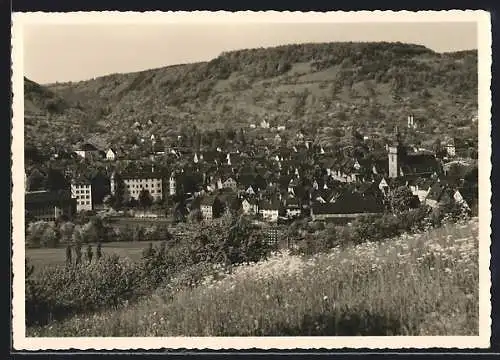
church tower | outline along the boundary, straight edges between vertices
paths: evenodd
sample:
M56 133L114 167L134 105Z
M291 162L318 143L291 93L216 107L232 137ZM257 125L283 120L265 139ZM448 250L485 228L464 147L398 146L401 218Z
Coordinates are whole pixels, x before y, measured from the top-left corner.
M398 166L399 168L398 159L398 146L389 146L388 151L389 170L388 174L390 179L391 178L396 178L398 175Z
M397 126L395 130L395 135L396 139L395 143L389 146L388 147L388 159L389 169L388 174L389 178L395 178L399 176L399 169L401 165L401 161L403 150L402 146L401 137Z

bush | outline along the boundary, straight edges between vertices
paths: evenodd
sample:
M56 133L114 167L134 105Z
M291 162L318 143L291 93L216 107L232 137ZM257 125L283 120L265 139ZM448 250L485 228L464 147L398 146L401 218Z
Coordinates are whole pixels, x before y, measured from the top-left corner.
M291 253L298 254L308 255L327 251L336 246L346 246L350 244L359 244L368 241L380 241L397 236L404 232L414 232L426 230L430 226L435 227L439 227L446 221L458 221L466 218L472 213L462 206L454 203L440 208L431 209L427 206L421 206L415 209L410 209L399 212L397 216L393 214L384 214L373 216L358 218L349 225L341 226L336 228L330 227L321 232L316 236L307 235L304 237L299 235L295 227L291 228L289 236L292 240L294 247Z
M143 257L139 266L143 275L144 282L144 286L151 289L155 288L165 282L173 271L174 267L172 262L173 258L168 256L166 249L166 243L164 242L156 248L150 243L143 253Z
M59 233L54 224L54 223L43 221L37 221L29 224L27 231L26 241L28 246L37 248L42 247L53 248L58 246L60 238Z
M398 216L399 223L399 227L404 231L410 232L421 231L427 227L428 223L428 217L430 213L431 209L426 206L421 206L420 208L414 209L409 210L402 213Z
M102 257L99 261L77 265L62 266L44 269L34 279L32 275L33 271L31 266L27 260L26 294L25 299L27 325L38 324L42 325L54 319L58 319L75 313L90 312L107 307L117 306L128 300L135 298L144 293L141 269L131 262L114 255Z

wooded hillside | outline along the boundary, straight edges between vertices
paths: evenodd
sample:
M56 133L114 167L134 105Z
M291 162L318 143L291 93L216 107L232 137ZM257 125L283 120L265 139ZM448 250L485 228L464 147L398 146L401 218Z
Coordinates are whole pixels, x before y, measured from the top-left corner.
M200 129L221 128L227 126L249 128L250 123L258 125L265 118L273 126L284 125L291 136L301 129L320 142L341 141L353 126L364 134L371 135L392 133L395 126L405 127L408 113L413 113L419 129L429 139L446 135L477 139L477 124L471 120L477 115L477 51L468 51L440 54L422 46L397 43L326 43L294 45L227 52L208 62L172 66L134 73L111 75L74 83L63 83L41 86L25 78L26 143L36 146L55 143L69 146L83 140L88 135L101 134L112 143L126 144L133 137L147 137L153 132L157 138L173 136L187 126L195 125ZM136 122L142 125L136 131L131 130Z

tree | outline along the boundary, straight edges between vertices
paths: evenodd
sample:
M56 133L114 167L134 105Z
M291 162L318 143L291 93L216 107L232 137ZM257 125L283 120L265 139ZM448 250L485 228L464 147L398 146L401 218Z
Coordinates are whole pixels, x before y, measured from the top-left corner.
M464 169L460 164L454 163L449 166L447 173L448 176L455 177L462 177L463 173L464 173Z
M241 127L237 133L236 140L236 141L243 146L247 145L246 144L245 136L242 128Z
M224 212L225 210L225 204L217 197L215 197L213 204L213 217L216 218L220 217Z
M69 243L66 247L66 263L67 265L71 265L72 263L72 248L70 244Z
M193 140L193 147L195 150L199 150L202 142L201 135L199 131L197 131L194 133Z
M123 181L123 180L119 174L115 174L114 178L115 184L114 203L113 205L114 209L119 209L123 206L124 202L124 197L125 185Z
M86 243L91 243L95 242L99 239L99 235L97 227L91 222L89 220L89 222L80 227L81 242Z
M102 247L101 242L98 242L96 250L96 257L98 261L102 256Z
M30 246L35 247L56 247L59 243L59 235L55 228L55 224L44 221L36 221L38 222L31 223L28 227L27 241Z
M187 219L189 223L199 223L202 219L202 214L200 210L201 209L193 209L193 210L189 212Z
M82 225L76 225L74 228L72 235L72 242L75 244L83 242L82 227Z
M77 242L75 246L75 262L77 265L81 263L82 254L81 247L81 243Z
M102 218L96 216L92 216L89 222L91 223L95 230L96 235L96 239L93 242L107 241L108 229L103 222Z
M72 222L65 222L60 225L59 230L60 235L63 242L67 243L71 242L72 237L75 226Z
M116 200L114 195L106 195L103 200L103 204L104 204L109 207L113 207L114 203L115 205Z
M442 154L443 150L442 146L441 145L441 140L442 139L438 138L434 141L432 148L436 156L440 156Z
M50 168L47 173L47 177L46 182L48 190L56 191L57 190L63 190L67 188L68 187L68 183L66 179L61 171L56 169Z
M235 131L232 127L230 123L228 121L225 126L225 136L230 140L234 140L236 136L236 132Z
M93 204L99 204L103 203L105 196L109 193L110 189L110 184L109 180L102 172L102 170L98 169L92 179L92 200Z
M174 223L183 222L186 220L187 212L188 214L184 201L181 200L175 204L172 210L173 216Z
M229 205L229 209L231 213L231 214L236 215L239 213L242 207L242 205L241 201L238 197L234 197L231 201Z
M151 242L147 245L149 246L143 250L142 254L143 258L147 258L151 257L154 253L153 244Z
M132 234L132 240L135 241L143 241L145 237L145 231L144 227L140 226L136 226L133 231Z
M153 199L148 190L146 189L142 189L139 194L138 199L139 205L144 209L149 207L152 205Z
M42 172L36 168L30 173L30 174L27 179L27 185L28 191L35 191L44 189L46 186L46 179Z
M418 207L419 203L418 198L415 196L413 194L409 188L405 186L401 186L396 189L393 192L390 199L392 210L397 213L409 210L409 209Z
M87 259L90 264L92 262L93 254L92 245L89 244L87 248Z

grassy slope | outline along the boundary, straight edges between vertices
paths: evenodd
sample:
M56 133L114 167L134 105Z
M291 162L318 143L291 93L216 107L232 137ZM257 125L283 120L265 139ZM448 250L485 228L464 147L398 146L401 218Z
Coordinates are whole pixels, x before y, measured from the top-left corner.
M382 68L389 67L388 71L379 70L385 79L364 81L364 76L356 73L358 66L345 66L334 64L318 70L313 61L328 60L336 48L320 44L307 46L316 57L302 54L300 48L290 47L242 51L224 55L211 62L174 66L135 73L111 75L77 83L55 84L48 88L72 104L80 103L85 111L94 114L83 121L93 121L88 131L101 131L116 140L131 130L128 126L138 121L144 124L151 118L156 124L145 131L163 135L168 129L177 128L186 123L191 115L199 127L208 127L230 121L236 126L257 122L266 115L282 123L290 120L300 123L293 109L297 101L296 95L304 91L309 91L304 108L306 119L324 118L325 112L347 111L348 122L335 123L335 118L328 120L332 125L349 126L350 122L362 124L365 131L381 126L381 121L391 128L397 123L403 124L409 111L413 111L421 119L432 122L428 132L437 131L441 132L453 129L456 115L463 120L471 117L477 102L473 84L478 80L473 78L468 82L472 91L459 95L453 90L457 80L476 72L473 53L442 55L426 50L422 53L410 55L388 51L392 59L390 63L383 55L371 55L370 50L360 50L365 62L371 62ZM394 100L389 92L390 82L394 77L394 69L398 69L406 74L407 79L421 79L422 85L401 92L403 100ZM283 74L263 73L261 69L270 66L268 58L279 59L285 49L290 49L291 69ZM347 78L352 80L355 93L351 93L349 84L342 84L335 100L331 93L331 85L337 80L340 71L347 71ZM366 123L368 119L376 120L368 114L369 105L378 104L383 114L378 120ZM231 62L230 75L226 80L217 64L224 61ZM64 120L75 121L75 112L66 112L60 116L58 126L62 128ZM423 99L420 92L424 88L433 96L429 99ZM369 95L366 88L367 83L371 83L375 94ZM42 136L47 130L37 128L40 134L31 134L34 138ZM349 50L346 56L357 56L355 50ZM421 69L416 69L412 64L423 64ZM346 47L355 49L355 44ZM351 104L358 108L354 111ZM457 106L457 101L464 105Z
M153 296L135 305L94 315L79 316L42 328L27 329L30 336L190 336L363 335L473 335L478 333L478 225L475 219L466 224L454 224L425 233L402 237L377 244L369 243L305 259L288 255L279 255L257 264L238 267L232 275L220 274L208 278L198 287L171 292L159 289Z

